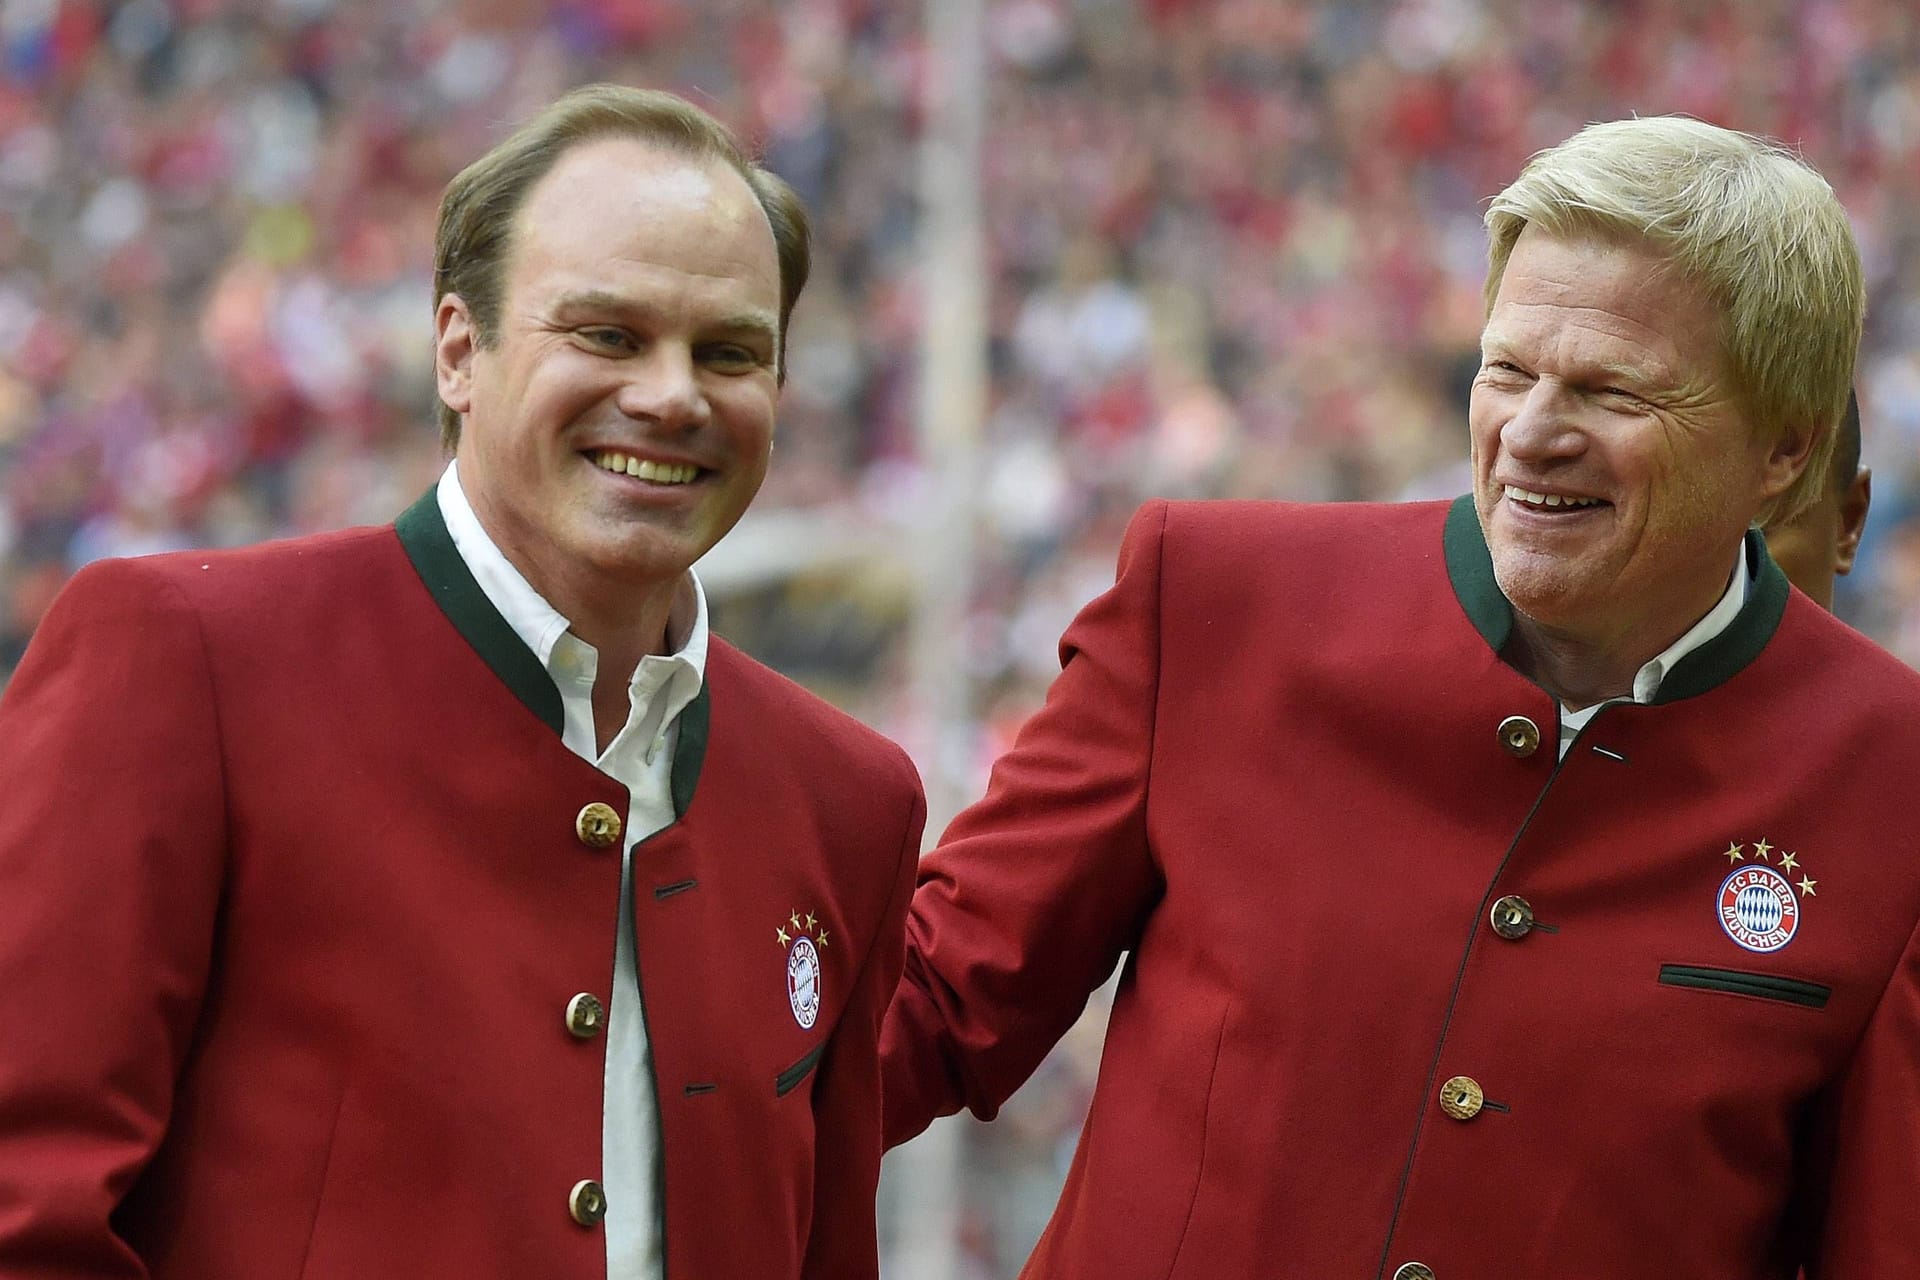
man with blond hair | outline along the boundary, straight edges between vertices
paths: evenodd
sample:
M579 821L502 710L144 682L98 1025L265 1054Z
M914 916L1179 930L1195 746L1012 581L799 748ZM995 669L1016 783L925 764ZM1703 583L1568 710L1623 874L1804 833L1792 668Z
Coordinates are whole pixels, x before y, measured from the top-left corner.
M1597 124L1536 157L1491 206L1486 325L1469 411L1474 491L1449 507L1152 502L1129 528L1116 581L1065 633L1062 674L977 803L924 861L910 917L907 971L881 1038L888 1139L897 1142L962 1105L991 1118L1124 956L1097 1091L1058 1207L1024 1274L1037 1280L1568 1278L1873 1280L1920 1271L1920 943L1920 869L1903 844L1906 799L1920 768L1920 678L1789 588L1752 526L1816 500L1849 385L1863 312L1862 272L1844 211L1819 175L1777 146L1688 119Z
M766 475L790 311L808 273L807 223L798 199L707 114L668 94L600 86L567 95L454 179L442 203L436 246L436 374L452 466L396 524L227 552L105 562L79 574L46 618L0 709L0 1274L11 1280L567 1280L870 1279L877 1274L874 1198L880 1152L876 1033L895 980L924 807L902 752L713 637L694 562L736 523Z

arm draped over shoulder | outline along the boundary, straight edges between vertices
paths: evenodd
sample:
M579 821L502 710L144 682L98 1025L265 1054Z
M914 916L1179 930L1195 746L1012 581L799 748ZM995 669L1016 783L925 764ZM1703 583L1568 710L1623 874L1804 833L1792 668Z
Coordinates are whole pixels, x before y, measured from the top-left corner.
M905 972L880 1037L886 1143L895 1146L962 1106L989 1120L1078 1017L1087 999L1136 940L1163 887L1146 828L1160 658L1159 602L1166 504L1155 501L1135 515L1123 543L1115 586L1083 609L1061 641L1062 670L1042 707L1022 729L1013 748L994 767L986 797L953 820L939 848L923 859L909 917Z

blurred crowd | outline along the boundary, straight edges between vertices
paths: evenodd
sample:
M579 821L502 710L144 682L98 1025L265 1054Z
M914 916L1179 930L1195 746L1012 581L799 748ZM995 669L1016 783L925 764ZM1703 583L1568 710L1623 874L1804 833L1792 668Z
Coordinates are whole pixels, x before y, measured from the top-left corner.
M1838 595L1841 614L1920 665L1920 217L1920 8L1893 0L991 0L984 192L991 272L991 380L970 655L983 764L1032 708L1055 667L1054 641L1074 611L1108 582L1123 520L1148 495L1363 499L1450 496L1466 489L1464 407L1481 310L1483 204L1532 153L1594 118L1679 111L1787 140L1828 176L1853 216L1869 273L1870 311L1858 382L1877 500L1857 570ZM919 290L915 142L941 51L927 47L916 4L879 0L0 0L0 681L63 580L91 559L387 520L427 486L442 464L432 412L430 263L436 197L451 173L570 84L601 78L683 90L740 127L815 210L817 268L795 322L777 460L762 505L853 508L885 529L913 506ZM747 648L794 662L884 726L903 712L897 590L828 591L805 577L740 605ZM1001 1129L1043 1185L1070 1148L1098 1040L1062 1056ZM1009 1174L987 1180L966 1221L981 1275L1011 1274L1051 1197Z
M990 81L984 190L993 286L976 659L984 713L1016 722L1048 675L1059 626L1107 577L1118 524L1148 494L1354 499L1452 494L1464 486L1462 407L1480 311L1482 203L1531 153L1592 118L1677 109L1789 140L1828 174L1855 216L1873 287L1860 381L1880 508L1842 610L1910 658L1920 658L1920 541L1913 524L1920 428L1920 222L1902 216L1920 189L1920 17L1897 0L1398 0L1273 4L1258 0L997 0L989 6ZM600 77L683 89L740 126L817 211L820 265L798 317L771 504L847 503L895 519L912 492L918 291L914 146L928 77L940 73L913 6L886 0L387 0L3 0L0 30L0 672L15 659L49 597L78 564L105 555L260 538L391 517L440 466L431 424L429 263L434 203L451 172L568 84Z

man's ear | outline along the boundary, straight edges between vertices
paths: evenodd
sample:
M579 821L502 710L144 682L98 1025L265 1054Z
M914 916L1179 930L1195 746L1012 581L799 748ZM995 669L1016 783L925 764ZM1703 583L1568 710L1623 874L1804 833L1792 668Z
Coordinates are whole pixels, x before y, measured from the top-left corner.
M455 412L463 414L470 409L472 386L472 359L477 345L470 312L463 298L454 293L446 293L439 301L435 315L435 372L439 399Z
M1787 491L1804 470L1820 434L1814 426L1797 426L1788 429L1777 439L1769 450L1764 465L1763 488L1765 498L1770 501Z
M1835 572L1840 575L1847 575L1852 569L1867 519L1871 501L1871 471L1863 468L1856 475L1843 496L1840 508L1840 527L1836 543Z

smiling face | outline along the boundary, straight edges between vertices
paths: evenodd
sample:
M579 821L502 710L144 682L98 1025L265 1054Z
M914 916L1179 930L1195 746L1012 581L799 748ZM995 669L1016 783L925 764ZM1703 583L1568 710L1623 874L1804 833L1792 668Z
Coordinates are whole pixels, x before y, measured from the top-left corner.
M457 294L443 297L438 314L437 372L441 397L465 418L456 455L462 486L488 534L535 588L567 616L615 617L648 600L667 600L684 571L735 524L759 488L768 464L776 403L780 276L769 221L743 179L722 161L693 158L630 138L606 138L576 144L530 191L515 221L497 333L478 346L467 307Z
M1804 462L1807 440L1793 433L1776 445L1757 441L1738 402L1720 339L1720 314L1704 291L1643 248L1604 240L1557 239L1531 226L1520 235L1505 269L1482 339L1483 362L1472 389L1469 413L1477 510L1500 587L1521 616L1516 621L1637 664L1660 652L1704 614L1725 589L1744 531L1762 504L1785 489Z

